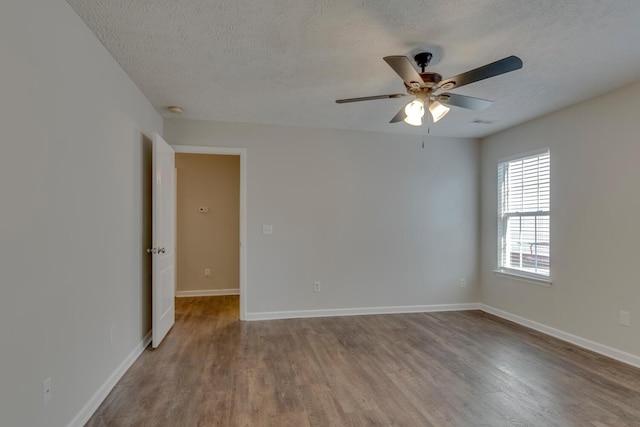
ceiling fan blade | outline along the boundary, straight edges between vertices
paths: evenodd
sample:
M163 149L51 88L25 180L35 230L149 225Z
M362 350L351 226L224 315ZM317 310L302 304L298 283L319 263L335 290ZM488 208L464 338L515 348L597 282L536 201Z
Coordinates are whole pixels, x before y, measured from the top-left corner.
M371 100L384 99L395 98L399 98L407 95L406 94L398 93L397 93L396 94L392 94L382 95L363 97L343 99L339 99L334 102L339 103L345 103L365 101Z
M426 87L425 83L420 75L412 65L409 59L405 56L388 56L383 58L387 63L403 80L407 86L412 86L412 83L417 83L421 87Z
M447 90L460 87L472 83L496 76L522 68L523 64L521 59L516 56L510 56L497 61L475 69L446 79L441 82L437 87Z
M399 112L393 117L389 123L395 123L404 121L404 120L407 116L405 111L405 107L407 106L403 106Z
M468 96L460 95L452 93L443 93L436 96L437 100L443 104L458 107L479 111L487 108L492 105L493 101Z

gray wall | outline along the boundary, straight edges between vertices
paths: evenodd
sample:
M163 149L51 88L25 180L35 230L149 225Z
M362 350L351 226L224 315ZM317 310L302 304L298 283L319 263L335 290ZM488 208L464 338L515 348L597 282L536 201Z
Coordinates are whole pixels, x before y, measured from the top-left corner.
M165 139L172 144L244 147L248 148L247 255L248 312L257 313L299 310L463 303L477 301L586 338L640 356L638 258L640 197L639 184L640 85L634 85L484 139L481 152L475 140L429 138L423 151L418 136L175 120L166 122ZM4 426L65 426L137 347L150 328L149 258L143 252L149 241L149 142L144 135L162 131L162 119L64 0L6 0L0 4L0 96L0 137L4 151L0 159L0 344L0 421ZM542 147L552 148L552 286L548 288L495 276L496 166L500 158ZM53 377L53 399L46 407L42 403L42 379ZM617 324L619 310L631 311L633 325L627 329ZM274 235L261 235L261 224L274 224ZM323 282L322 293L312 293L313 280ZM467 277L468 288L459 288L460 277ZM108 343L111 327L115 332L115 343Z
M3 0L0 5L0 138L3 151L0 157L0 326L0 425L13 427L62 426L68 424L104 382L141 341L150 328L150 302L147 257L142 253L149 237L148 216L149 152L142 133L162 132L162 118L64 0ZM53 379L53 399L44 407L42 399L42 381L49 376ZM109 330L114 326L115 342L109 345Z
M636 84L524 124L487 138L482 142L481 273L483 303L546 325L635 355L640 357L640 279L638 275L638 262L640 249L640 84ZM551 288L500 277L491 272L496 268L496 209L497 163L501 158L549 146L551 158ZM631 327L618 326L619 310L631 311Z
M477 140L429 138L422 150L420 137L377 133L180 120L166 120L164 138L171 144L234 147L247 148L247 310L249 314L321 309L401 306L477 302L478 197L479 155ZM273 235L262 235L262 224L273 224ZM316 280L322 282L322 292L314 293L311 287ZM460 288L460 277L467 278L468 288Z

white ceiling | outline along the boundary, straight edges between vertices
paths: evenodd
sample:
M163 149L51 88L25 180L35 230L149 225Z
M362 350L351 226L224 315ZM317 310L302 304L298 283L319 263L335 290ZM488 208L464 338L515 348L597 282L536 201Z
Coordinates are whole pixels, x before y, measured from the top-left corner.
M514 54L525 62L521 70L459 88L452 92L496 101L488 110L477 112L455 108L429 131L434 135L460 137L482 137L608 91L640 80L640 0L229 0L67 0L164 117L176 117L164 109L174 104L184 107L182 118L421 134L425 130L400 123L387 123L409 98L380 100L338 105L334 99L404 92L403 82L381 58L388 55L411 55L416 49L427 48L435 54L430 69L449 77ZM491 124L469 123L475 119L495 122Z

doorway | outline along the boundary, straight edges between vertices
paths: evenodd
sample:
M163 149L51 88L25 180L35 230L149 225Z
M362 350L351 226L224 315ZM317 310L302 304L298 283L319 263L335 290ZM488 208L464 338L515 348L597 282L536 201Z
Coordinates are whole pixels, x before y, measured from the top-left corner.
M246 311L246 277L245 273L246 251L245 237L246 221L246 149L182 146L173 146L176 153L177 187L176 209L178 214L177 237L177 249L178 263L176 296L239 295L239 312L240 320L244 320Z

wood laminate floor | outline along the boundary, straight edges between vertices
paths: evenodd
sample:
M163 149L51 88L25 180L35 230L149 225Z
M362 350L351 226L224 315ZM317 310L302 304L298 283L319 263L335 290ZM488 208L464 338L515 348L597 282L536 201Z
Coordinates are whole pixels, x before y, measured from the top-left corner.
M274 426L278 427L331 426L582 426L604 427L640 426L640 370L479 311L363 316L247 322L238 321L238 297L178 298L176 324L158 350L147 349L110 393L87 426Z

